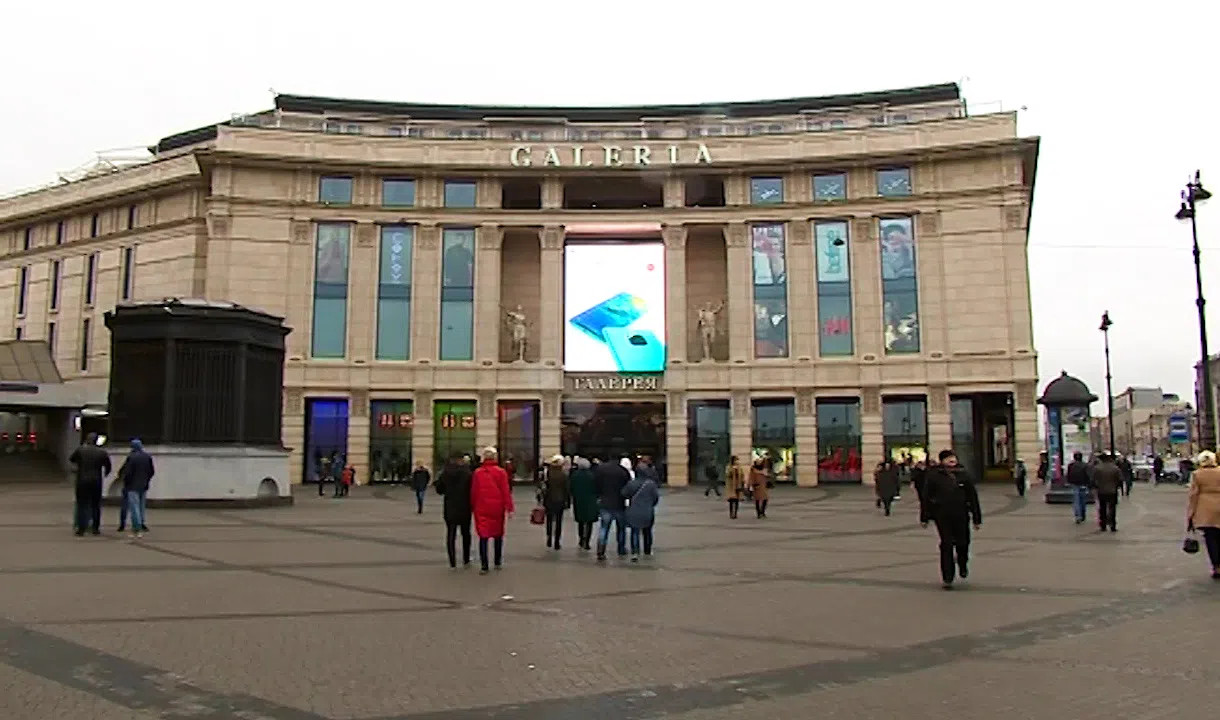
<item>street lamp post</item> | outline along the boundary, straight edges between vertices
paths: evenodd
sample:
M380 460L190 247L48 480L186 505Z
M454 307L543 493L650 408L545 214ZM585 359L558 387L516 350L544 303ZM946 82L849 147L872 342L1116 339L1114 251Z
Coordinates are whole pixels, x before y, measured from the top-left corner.
M1202 374L1204 414L1199 416L1197 424L1201 447L1207 449L1214 448L1214 440L1211 435L1215 418L1215 401L1211 379L1201 267L1200 247L1198 240L1196 216L1197 204L1211 198L1211 193L1202 186L1199 171L1196 171L1193 180L1189 181L1182 193L1181 205L1175 216L1179 220L1189 220L1192 234L1192 247L1196 284L1196 304L1198 316Z
M1107 395L1107 402L1109 441L1109 453L1115 453L1114 407L1113 402L1112 381L1108 335L1112 323L1107 310L1103 314L1099 329L1103 332L1106 375L1105 375Z

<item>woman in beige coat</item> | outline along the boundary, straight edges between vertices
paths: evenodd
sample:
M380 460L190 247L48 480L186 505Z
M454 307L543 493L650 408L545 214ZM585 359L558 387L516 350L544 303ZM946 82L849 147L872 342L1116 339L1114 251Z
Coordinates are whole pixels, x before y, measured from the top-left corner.
M745 469L739 463L738 457L735 455L730 458L730 463L725 470L725 495L728 502L730 519L736 519L738 515L739 504L746 485L746 474Z
M1198 529L1203 535L1212 569L1211 578L1220 581L1220 467L1217 467L1217 455L1210 451L1204 451L1198 455L1198 469L1194 472L1189 489L1187 519L1189 529Z
M765 518L769 495L769 474L766 469L764 459L760 458L753 463L750 472L749 484L753 492L757 518Z

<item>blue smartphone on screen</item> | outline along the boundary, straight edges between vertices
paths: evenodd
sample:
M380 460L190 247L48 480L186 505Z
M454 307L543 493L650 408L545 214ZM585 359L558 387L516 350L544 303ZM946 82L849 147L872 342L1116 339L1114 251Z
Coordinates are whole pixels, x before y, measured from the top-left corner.
M620 372L660 372L664 370L665 356L665 348L663 343L652 331L621 327L605 328L604 336L616 362L617 368Z
M569 322L600 342L605 342L604 333L607 329L624 327L641 318L647 309L647 304L643 299L628 293L620 293L574 316Z

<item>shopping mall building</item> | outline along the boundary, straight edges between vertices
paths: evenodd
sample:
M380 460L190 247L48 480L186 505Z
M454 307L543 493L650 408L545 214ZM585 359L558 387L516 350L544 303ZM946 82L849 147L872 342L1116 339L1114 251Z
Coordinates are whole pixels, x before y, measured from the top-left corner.
M730 456L767 455L779 478L801 484L868 481L881 458L952 447L979 474L1002 476L1015 457L1037 457L1036 379L1026 248L1039 141L1018 136L1016 113L970 114L956 84L852 95L712 104L561 108L415 104L278 95L273 109L163 138L146 161L0 200L0 339L46 340L64 380L94 388L90 402L105 404L110 345L102 314L119 303L176 297L228 301L284 316L289 327L283 407L283 440L301 480L311 480L319 457L346 455L361 481L391 479L413 465L494 443L519 475L550 454L650 453L673 485L700 481Z

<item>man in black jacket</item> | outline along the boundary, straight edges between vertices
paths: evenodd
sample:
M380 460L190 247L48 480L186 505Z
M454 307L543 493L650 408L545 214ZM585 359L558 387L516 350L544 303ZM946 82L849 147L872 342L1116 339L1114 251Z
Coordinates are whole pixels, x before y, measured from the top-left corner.
M1073 455L1073 460L1069 465L1066 472L1066 480L1073 492L1073 508L1077 525L1086 521L1087 504L1091 488L1091 467L1084 461L1082 452L1076 451Z
M456 568L456 539L459 529L462 537L463 556L463 566L469 566L471 561L471 522L472 518L471 497L472 471L460 454L454 454L439 474L435 483L436 492L443 496L443 513L446 526L446 544L450 568Z
M940 540L939 549L943 588L948 590L953 588L955 568L963 580L968 577L969 546L971 535L971 522L977 530L982 522L981 509L976 489L973 482L964 469L959 466L955 454L950 450L943 450L939 455L939 465L928 469L925 476L924 491L920 506L920 521L925 528L929 521L935 522Z
M1109 453L1102 453L1092 473L1092 484L1096 489L1097 497L1099 529L1104 532L1108 527L1111 532L1116 532L1116 514L1119 495L1123 486L1123 476L1122 471Z
M69 459L76 469L75 494L75 535L82 536L88 528L93 535L100 535L101 511L101 503L104 479L112 470L109 454L97 445L97 433L89 433L83 445L74 450Z
M614 523L618 556L627 556L626 535L624 513L626 506L626 501L622 494L623 488L631 481L631 475L624 465L630 463L629 459L624 457L619 463L609 460L599 463L594 470L594 485L598 498L600 523L597 550L597 560L602 563L605 559L610 527Z
M131 444L131 451L120 468L118 476L123 488L123 507L130 516L133 536L138 538L148 531L146 523L146 496L155 472L153 458L145 451L140 439L132 439ZM123 529L123 517L121 513L119 531Z

